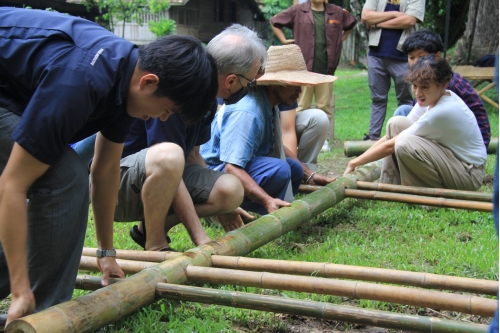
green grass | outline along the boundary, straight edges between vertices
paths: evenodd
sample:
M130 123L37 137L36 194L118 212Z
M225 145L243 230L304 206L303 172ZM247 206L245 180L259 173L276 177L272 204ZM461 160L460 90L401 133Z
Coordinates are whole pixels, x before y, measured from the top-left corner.
M249 257L322 262L406 270L494 280L498 280L498 242L491 214L458 210L425 208L397 203L347 199L309 221L305 222L298 228L249 254ZM125 319L103 328L102 332L290 332L292 327L302 327L306 333L309 327L321 327L326 331L342 330L347 331L358 326L327 321L298 319L292 316L218 306L166 300L161 300L142 309ZM336 106L335 121L335 141L330 152L320 154L320 172L342 173L348 160L343 155L342 142L346 140L360 140L368 128L370 108L370 98L366 72L342 70L335 74L341 78L335 83ZM198 284L207 287L328 302L411 314L432 315L428 309L389 303L330 296L246 287L208 285ZM115 223L115 248L141 250L127 235L133 223ZM170 233L175 248L183 251L194 247L186 232L180 225ZM437 316L487 324L489 318L444 311ZM85 247L96 247L94 224L90 215ZM493 136L498 137L498 110L488 106ZM206 226L209 236L214 239L223 235L223 230ZM394 110L397 104L391 91L388 109L388 117ZM492 156L488 159L487 173L492 174L494 161ZM491 192L491 183L487 183L481 190ZM75 291L75 297L89 292ZM498 96L494 92L490 97L498 101Z

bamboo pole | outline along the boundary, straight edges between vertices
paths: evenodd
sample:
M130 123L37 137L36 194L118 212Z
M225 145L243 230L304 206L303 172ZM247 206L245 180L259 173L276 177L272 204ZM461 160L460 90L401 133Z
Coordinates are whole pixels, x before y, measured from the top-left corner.
M329 278L338 278L396 284L431 289L437 289L490 295L494 296L498 294L499 286L498 281L468 278L427 273L358 266L310 262L264 259L228 256L211 255L212 267L244 270L249 271L262 271L275 273L305 275ZM146 260L153 259L150 255L158 252L150 251L129 251L117 253L118 263L122 268L121 263L130 260ZM84 264L80 266L80 270L99 271L95 259L91 260L87 257ZM158 262L143 262L136 266L132 266L134 262L126 264L130 268L135 267L136 270L129 273L136 273L145 268L153 266ZM90 253L95 257L95 250ZM135 252L129 257L129 252Z
M160 262L177 257L181 253L170 252L148 251L124 250L120 250L116 249L116 258L131 260L140 261L146 261L159 263ZM97 248L83 248L82 256L91 257L95 257Z
M360 155L370 148L376 141L344 141L344 153L346 157L351 157ZM492 138L488 146L487 151L488 154L495 154L498 146L498 138Z
M419 195L426 196L439 197L451 199L466 200L479 201L491 203L492 201L492 193L487 193L471 191L466 191L436 188L431 188L408 186L396 185L380 183L366 182L361 182L357 181L357 189L364 190L378 190L378 191Z
M419 204L440 207L465 209L466 210L473 210L485 212L492 212L493 207L492 203L468 201L464 200L459 200L439 198L434 198L398 193L391 193L376 191L355 190L351 189L346 189L345 192L346 197L361 199L388 201Z
M431 188L408 186L396 185L380 183L366 182L357 182L357 189L362 190L376 190L386 192L412 194L423 196L439 197L451 199L466 200L479 201L492 203L492 194L488 193L471 191L464 191L447 189L437 188ZM322 188L324 186L308 185L303 185L305 184L299 186L299 192L306 193L311 193Z
M116 262L125 274L135 274L143 270L159 264L159 262L153 262L130 260L125 260L116 258ZM98 272L100 271L97 264L96 257L86 256L82 256L80 261L79 270L82 271L87 271ZM151 250L147 252L152 252Z
M369 310L348 306L332 305L328 303L261 295L188 286L183 286L164 283L158 283L155 290L155 297L164 298L211 304L216 304L234 307L307 316L323 319L334 320L359 324L418 332L451 333L476 333L483 333L487 331L487 326L429 317L401 314L377 310ZM78 276L76 280L76 289L95 290L101 288L100 279L94 276ZM110 279L110 283L123 283L123 280L115 279Z
M320 278L314 277L299 276L261 272L253 272L227 269L204 267L188 266L186 270L188 281L192 283L197 282L235 285L255 287L267 289L273 289L322 294L361 299L365 299L439 309L492 317L497 307L497 301L471 295L463 295L418 289L375 284L371 283Z
M39 333L60 332L85 332L95 330L125 317L142 307L154 302L154 291L157 282L165 282L181 284L187 282L184 270L188 265L209 266L211 254L243 256L302 224L304 220L309 219L338 203L345 198L344 188L355 188L357 180L372 181L380 177L381 161L365 165L346 177L341 177L335 182L318 191L293 202L291 207L284 207L273 213L262 217L236 230L230 232L218 239L187 251L179 256L144 270L128 278L121 283L114 284L74 300L68 301L31 315L13 321L7 328L6 333L35 332Z

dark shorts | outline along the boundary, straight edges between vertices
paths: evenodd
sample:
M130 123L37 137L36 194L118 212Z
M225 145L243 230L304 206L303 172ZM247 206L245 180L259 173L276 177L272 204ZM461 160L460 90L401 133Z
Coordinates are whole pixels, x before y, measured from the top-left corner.
M144 220L143 206L141 195L142 189L146 178L145 159L148 149L146 148L136 153L123 158L120 163L120 185L115 213L114 220L118 222L131 222ZM194 204L201 204L206 203L213 188L215 183L218 179L224 173L211 170L196 164L187 164L184 169L183 178L185 184L192 198Z

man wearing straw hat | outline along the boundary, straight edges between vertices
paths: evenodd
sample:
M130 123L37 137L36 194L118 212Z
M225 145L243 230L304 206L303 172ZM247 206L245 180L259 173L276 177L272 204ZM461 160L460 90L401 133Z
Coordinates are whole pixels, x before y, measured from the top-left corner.
M289 206L301 183L325 185L335 180L323 177L299 162L282 143L278 109L275 107L281 103L291 105L296 101L301 91L301 86L314 85L333 82L337 77L308 72L300 48L296 45L271 46L267 53L268 57L264 75L257 80L258 85L236 104L222 106L211 125L211 139L205 144L201 146L200 151L209 168L219 171L223 170L238 177L242 182L246 197L240 207L261 214L271 213L284 206Z

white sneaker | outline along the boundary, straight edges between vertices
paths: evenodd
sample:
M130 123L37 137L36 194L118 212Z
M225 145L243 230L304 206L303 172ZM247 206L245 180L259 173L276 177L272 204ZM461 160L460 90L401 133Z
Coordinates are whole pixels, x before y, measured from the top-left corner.
M330 147L328 141L329 140L325 140L325 141L322 147L321 151L324 152L330 151Z

